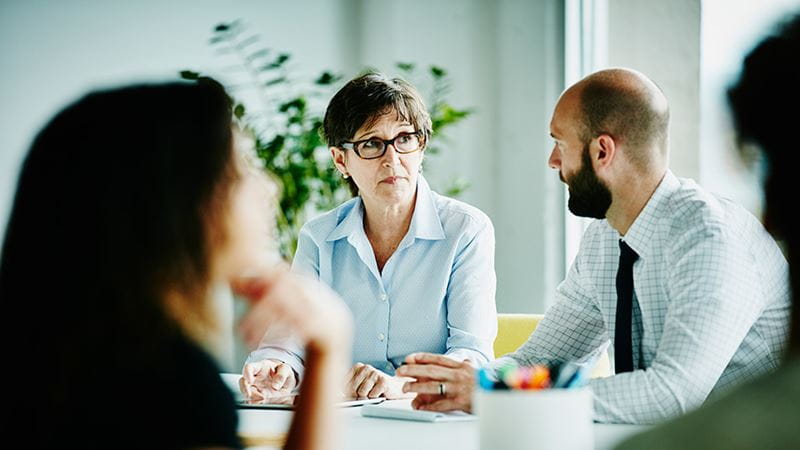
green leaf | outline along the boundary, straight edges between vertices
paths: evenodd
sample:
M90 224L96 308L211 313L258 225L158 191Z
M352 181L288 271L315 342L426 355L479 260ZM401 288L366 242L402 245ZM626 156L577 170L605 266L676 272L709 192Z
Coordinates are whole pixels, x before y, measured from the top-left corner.
M400 70L404 72L410 72L414 70L415 66L415 64L411 63L398 62L397 64L396 62L396 67Z
M437 66L430 66L430 71L434 78L438 79L443 77L446 76L446 71L443 69Z
M292 109L305 110L306 103L304 98L300 97L297 98L284 103L279 107L279 111L284 113Z
M237 103L239 104L236 104L233 110L233 112L234 116L238 119L242 119L242 118L245 114L245 106L241 103Z
M267 49L260 49L248 55L247 58L248 60L252 61L259 58L265 57L269 54L269 50Z
M285 53L282 53L271 63L266 66L264 66L272 69L281 67L284 63L290 59L290 55Z
M200 78L200 74L197 72L188 70L184 70L179 72L181 79L190 80L197 80Z
M449 183L449 184L445 189L445 196L457 198L470 187L470 183L461 177L457 177Z
M325 71L315 82L316 84L321 85L330 85L338 81L342 78L341 75L332 74L331 72Z
M268 87L283 83L287 81L286 77L281 76L281 77L276 78L268 81L264 83L264 86Z

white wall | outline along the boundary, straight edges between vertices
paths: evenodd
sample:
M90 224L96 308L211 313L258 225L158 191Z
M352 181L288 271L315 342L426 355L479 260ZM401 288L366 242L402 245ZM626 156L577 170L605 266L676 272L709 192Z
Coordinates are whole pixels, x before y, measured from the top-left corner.
M608 67L628 67L642 72L652 79L664 92L670 103L671 111L671 168L679 176L699 179L700 167L698 147L700 127L700 44L701 0L608 0Z
M759 216L762 209L762 192L757 188L759 172L745 166L735 151L735 136L730 119L730 111L727 103L726 90L737 77L745 55L765 34L773 29L776 23L790 12L800 13L800 0L777 0L761 1L756 5L750 0L702 0L701 52L701 94L700 99L701 121L699 162L700 166L700 180L707 188L739 202Z
M680 176L693 178L709 190L734 200L758 215L761 208L761 194L756 181L757 173L744 167L736 152L725 91L738 73L745 52L782 17L793 11L800 11L800 0L675 0L667 2L656 0L608 0L609 7L608 20L608 65L632 67L649 75L664 91L672 107L671 165L674 172Z
M207 43L214 24L243 17L273 48L289 50L297 58L296 64L313 73L323 68L344 69L344 61L353 62L338 22L341 11L337 2L323 0L290 2L278 0L262 0L227 2L187 0L124 2L68 1L0 1L0 131L0 232L4 229L19 163L34 135L59 108L91 89L133 81L175 78L178 70L194 67L219 73L222 59L216 57Z

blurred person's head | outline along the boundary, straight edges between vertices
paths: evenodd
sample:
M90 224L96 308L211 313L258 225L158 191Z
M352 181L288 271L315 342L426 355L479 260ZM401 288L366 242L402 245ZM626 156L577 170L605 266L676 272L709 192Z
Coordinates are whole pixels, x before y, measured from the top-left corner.
M4 242L0 272L3 332L18 342L21 361L35 360L45 354L56 359L47 369L54 371L54 386L98 364L114 367L115 358L134 361L154 355L165 337L182 333L193 337L215 326L208 301L210 288L216 281L226 281L253 264L259 250L267 245L270 205L261 200L268 187L265 180L252 176L246 162L234 150L230 99L220 85L207 79L201 82L142 85L91 93L57 114L38 134L22 166Z
M399 78L390 78L378 73L369 73L350 81L336 93L328 105L323 124L323 133L331 152L336 169L347 179L352 193L382 203L394 203L408 200L416 192L416 182L424 155L424 150L432 131L431 119L420 94L411 84Z
M795 183L800 163L797 132L800 115L794 109L800 102L800 15L797 15L783 24L763 40L746 56L739 79L730 89L728 94L735 126L742 143L756 144L764 159L765 175L764 181L765 205L764 221L767 229L786 244L790 265L791 281L794 297L800 292L800 270L796 263L796 258L800 257L800 232L798 216L795 212L797 187ZM796 353L800 352L800 308L794 306L791 348Z
M569 209L575 215L600 219L605 217L614 200L615 187L626 184L627 178L664 172L668 164L669 107L666 99L660 89L649 79L640 73L626 69L608 69L591 74L569 88L561 96L555 108L550 125L551 134L556 142L549 159L549 166L559 170L560 179L569 187Z

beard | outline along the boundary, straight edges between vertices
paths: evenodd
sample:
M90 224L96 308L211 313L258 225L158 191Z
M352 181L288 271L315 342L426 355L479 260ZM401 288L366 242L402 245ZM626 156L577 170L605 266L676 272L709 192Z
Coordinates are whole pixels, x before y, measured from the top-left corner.
M598 178L593 168L589 152L588 142L584 147L583 151L581 168L574 174L567 179L560 173L561 180L567 184L569 192L568 208L574 215L582 217L588 217L598 219L604 219L609 208L612 202L612 196L610 191L606 185Z

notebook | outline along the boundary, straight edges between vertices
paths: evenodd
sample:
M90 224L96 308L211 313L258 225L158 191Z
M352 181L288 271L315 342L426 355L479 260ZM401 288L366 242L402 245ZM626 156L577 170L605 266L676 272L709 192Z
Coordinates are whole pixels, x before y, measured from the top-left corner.
M291 395L278 399L273 399L275 403L248 403L242 400L237 401L237 407L241 409L276 409L293 410L296 395ZM371 404L378 404L383 402L385 399L384 397L368 399L370 398L357 399L345 399L337 403L337 406L342 408L359 406Z
M477 416L460 411L450 412L441 412L417 410L408 408L394 407L383 405L365 405L361 410L362 416L369 417L428 422L453 422L472 421L477 420Z

